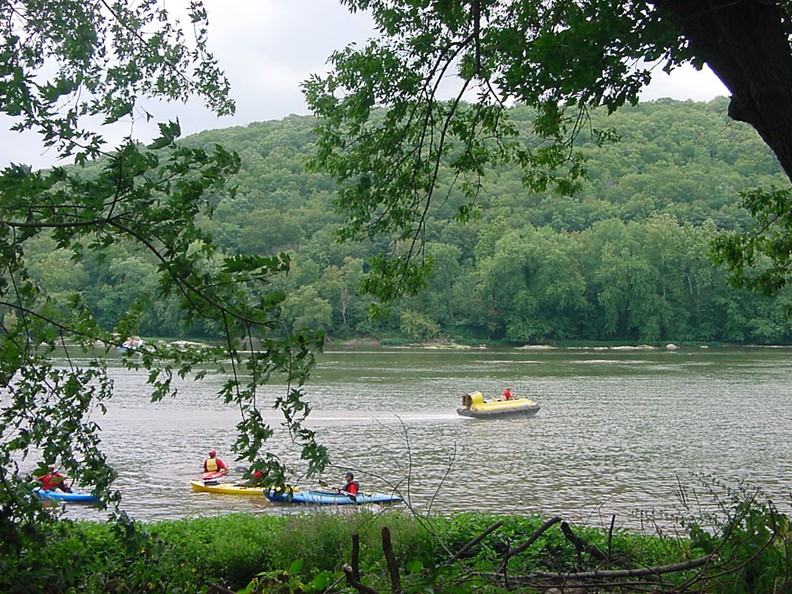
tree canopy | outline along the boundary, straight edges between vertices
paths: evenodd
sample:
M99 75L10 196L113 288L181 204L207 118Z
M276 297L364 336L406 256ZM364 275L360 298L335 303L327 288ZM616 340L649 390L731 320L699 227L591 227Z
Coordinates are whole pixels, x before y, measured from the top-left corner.
M123 360L130 368L147 369L153 400L172 393L172 378L192 374L199 377L211 371L210 362L221 364L229 377L218 396L239 408L241 419L235 453L257 469L270 468L269 481L282 483L285 467L263 445L273 430L264 422L256 401L257 388L275 375L285 388L275 405L281 410L304 459L319 469L326 461L323 450L301 424L310 409L301 401L303 380L321 343L319 333L284 334L277 311L284 293L272 289L271 280L288 269L288 257L222 254L202 225L227 189L223 181L240 168L239 156L216 145L200 149L180 144L178 122L160 122L160 136L146 147L130 136L113 148L93 126L140 116L144 98L182 101L197 94L218 114L233 111L226 80L207 48L206 13L200 1L190 1L187 17L194 35L190 40L182 27L158 2L103 2L6 0L0 12L0 113L10 117L17 132L36 133L61 156L72 156L77 166L35 171L21 163L0 171L0 512L0 551L4 554L25 550L35 527L55 516L43 510L31 476L55 466L102 495L104 504L120 499L110 488L115 473L100 450L99 425L93 415L104 411L113 392L103 354L137 332L143 313L160 300L173 300L187 322L213 325L225 338L224 346L210 349L153 346ZM116 261L106 272L134 283L146 275L145 264L153 263L155 272L134 301L122 301L124 312L109 328L87 304L82 292L67 284L57 296L46 289L55 280L26 255L49 244L57 261L84 275L115 254L128 253L127 261ZM51 356L56 345L67 350L56 362Z
M393 239L392 257L374 261L380 278L372 277L371 288L391 299L408 280L417 288L427 273L416 256L425 233L426 213L444 201L446 189L437 183L441 162L453 171L453 185L468 198L456 207L456 216L465 220L475 208L482 176L508 160L522 165L525 183L535 191L551 187L563 195L575 192L587 169L574 140L590 125L589 110L600 106L612 113L627 104L635 104L654 67L671 70L683 64L708 64L732 92L728 115L753 126L777 157L788 178L792 173L792 149L788 94L792 88L792 52L790 48L790 2L747 0L671 0L615 2L609 0L543 1L477 0L470 2L430 2L422 0L344 0L350 10L370 10L380 35L362 47L350 46L332 55L333 70L327 76L314 76L304 84L310 106L321 119L316 164L330 172L343 186L337 204L346 216L345 238L385 234ZM755 227L718 242L720 256L745 284L776 290L788 280L789 205L786 193L767 189L770 194L750 194L745 201L757 219ZM507 108L515 103L531 107L537 142L521 142ZM590 130L602 143L615 137L609 126ZM758 275L752 283L748 269Z

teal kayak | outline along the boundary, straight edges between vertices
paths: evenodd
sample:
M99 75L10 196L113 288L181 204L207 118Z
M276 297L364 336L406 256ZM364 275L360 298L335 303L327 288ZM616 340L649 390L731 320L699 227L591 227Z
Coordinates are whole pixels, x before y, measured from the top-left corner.
M98 501L97 497L89 493L84 493L74 492L68 493L60 491L46 490L36 488L35 490L41 498L69 502L93 503Z
M279 503L304 504L333 505L387 504L395 504L403 501L402 497L377 493L359 493L355 497L335 491L320 490L276 492L271 490L264 493L269 501Z

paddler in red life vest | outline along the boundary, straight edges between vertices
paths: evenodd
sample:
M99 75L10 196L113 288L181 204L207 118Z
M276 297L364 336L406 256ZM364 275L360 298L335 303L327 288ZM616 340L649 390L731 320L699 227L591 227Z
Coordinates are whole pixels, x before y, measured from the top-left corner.
M339 492L343 494L348 495L351 499L356 500L356 497L359 492L359 482L354 480L354 476L351 471L347 471L344 476L344 480L345 484L339 488Z
M511 388L507 387L503 392L502 395L505 401L506 400L511 400L512 398Z
M227 474L228 470L227 466L223 460L217 457L216 450L213 449L208 452L208 457L203 464L204 473L210 472L214 473L219 472L224 475Z
M67 493L71 493L72 489L66 484L64 476L56 471L54 466L49 466L49 472L44 475L40 475L35 477L42 484L41 489L45 491L53 491L58 490Z
M251 473L250 478L241 480L236 482L236 486L249 487L257 487L262 486L264 481L265 475L262 471L256 470Z

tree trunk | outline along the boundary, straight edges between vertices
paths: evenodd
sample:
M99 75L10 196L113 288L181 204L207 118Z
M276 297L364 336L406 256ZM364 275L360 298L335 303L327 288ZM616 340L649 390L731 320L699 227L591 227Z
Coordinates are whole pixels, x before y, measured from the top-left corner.
M789 14L774 0L657 0L655 4L688 41L693 53L704 60L732 93L728 116L752 125L775 154L788 177L792 180L792 55L788 38L790 23Z

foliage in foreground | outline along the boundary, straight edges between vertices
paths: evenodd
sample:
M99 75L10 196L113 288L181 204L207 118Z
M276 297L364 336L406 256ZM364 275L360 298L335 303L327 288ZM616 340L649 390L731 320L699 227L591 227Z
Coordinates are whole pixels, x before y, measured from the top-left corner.
M331 592L532 592L552 587L584 586L607 592L706 592L712 594L775 594L792 592L792 537L788 517L744 488L731 490L707 512L693 511L691 495L683 496L683 506L690 514L681 520L686 536L642 535L625 530L606 530L570 525L558 518L499 516L472 513L430 519L394 512L319 513L298 515L260 516L245 514L154 523L146 526L62 522L51 535L47 546L27 551L15 565L4 563L0 575L0 591L11 594L31 591L66 592L184 592L310 593Z
M275 374L286 387L273 405L280 410L304 461L316 469L326 462L325 451L301 423L310 410L301 400L303 385L322 341L320 331L286 336L278 320L284 293L272 289L271 279L289 270L288 256L223 256L203 225L223 193L234 193L224 181L240 169L239 156L220 147L190 148L179 142L179 123L159 123L160 136L146 146L129 135L113 149L94 124L133 121L144 99L184 101L198 95L219 115L233 112L227 81L207 47L207 15L200 0L191 1L188 12L193 41L160 2L40 2L36 0L6 0L0 13L0 112L17 132L34 133L62 159L73 158L75 166L34 172L28 165L13 164L0 171L0 557L9 563L63 528L49 525L58 514L45 509L33 489L36 477L55 467L81 484L90 485L105 505L118 504L120 494L111 490L115 474L101 449L97 417L104 413L114 390L101 352L121 346L126 337L137 335L143 311L169 301L181 323L213 326L224 340L223 347L202 349L160 346L123 358L129 368L146 371L153 401L175 392L174 377L201 376L217 368L227 377L217 398L237 405L241 418L233 451L257 469L271 468L268 480L281 483L285 466L263 446L273 432L258 409L257 390ZM77 289L80 279L69 279L73 286L56 296L32 269L29 248L42 240L65 261L80 265L112 259L118 246L146 256L156 269L151 284L132 302L125 301L111 327L105 326ZM54 347L69 344L64 358L53 360ZM70 277L68 270L56 264L58 275ZM130 268L120 264L121 273L130 274ZM59 570L72 571L67 562Z

